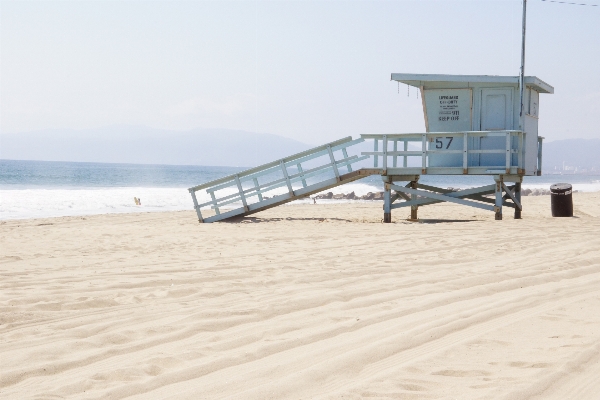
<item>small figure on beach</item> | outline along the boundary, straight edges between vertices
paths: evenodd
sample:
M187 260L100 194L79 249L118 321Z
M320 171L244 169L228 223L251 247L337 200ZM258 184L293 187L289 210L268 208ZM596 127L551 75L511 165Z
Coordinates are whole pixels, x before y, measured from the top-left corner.
M141 204L141 200L139 198L135 197L134 196L134 201L136 205L140 206Z
M313 198L313 204L318 204L316 202L316 198L317 197Z

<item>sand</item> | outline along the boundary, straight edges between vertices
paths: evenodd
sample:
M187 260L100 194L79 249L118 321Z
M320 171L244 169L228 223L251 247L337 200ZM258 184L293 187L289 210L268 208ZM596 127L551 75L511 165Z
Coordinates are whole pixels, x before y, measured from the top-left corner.
M139 399L309 399L313 398L478 399L598 399L600 395L600 193L575 193L575 218L550 218L549 196L524 198L523 220L513 220L507 208L504 221L494 221L492 213L445 203L420 209L421 223L405 222L407 211L393 211L393 224L382 224L381 202L332 205L293 205L276 208L235 223L198 224L192 212L145 213L0 222L0 399L126 398Z

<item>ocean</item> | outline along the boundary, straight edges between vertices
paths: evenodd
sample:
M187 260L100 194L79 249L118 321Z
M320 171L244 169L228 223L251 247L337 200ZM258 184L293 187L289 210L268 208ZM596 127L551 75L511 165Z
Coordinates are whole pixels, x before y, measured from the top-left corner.
M159 165L118 164L4 160L0 160L0 220L115 213L193 210L192 201L187 188L244 170L246 168L226 167ZM600 176L582 175L546 175L539 177L525 177L523 188L548 188L552 183L563 182L571 183L576 191L600 191ZM490 184L492 178L477 176L422 176L420 182L441 187L465 188ZM373 176L330 190L334 193L349 193L353 191L359 196L382 189L380 176ZM202 197L199 192L199 202L209 201L208 197ZM320 202L344 202L344 200L321 200ZM134 197L141 199L141 206L135 204ZM298 202L310 202L310 200L298 200Z

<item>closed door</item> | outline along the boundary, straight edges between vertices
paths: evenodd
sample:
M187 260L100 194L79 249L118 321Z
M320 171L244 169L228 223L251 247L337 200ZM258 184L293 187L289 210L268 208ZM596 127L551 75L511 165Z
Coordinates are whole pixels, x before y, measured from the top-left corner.
M513 89L501 88L503 89L482 89L481 126L481 130L488 131L509 130L513 128L512 125ZM504 150L506 146L505 138L500 137L482 137L480 144L481 150ZM480 166L501 166L505 165L505 154L481 154L480 161Z
M512 129L512 123L511 118L513 102L512 95L513 89L482 89L482 105L481 126L481 130L503 130Z

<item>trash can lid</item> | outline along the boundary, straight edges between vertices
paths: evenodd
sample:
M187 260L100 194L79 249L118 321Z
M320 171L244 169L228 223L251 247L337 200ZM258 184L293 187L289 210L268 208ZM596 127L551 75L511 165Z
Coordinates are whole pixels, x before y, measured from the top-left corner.
M551 192L563 192L568 191L572 189L572 185L568 183L557 183L550 186L550 188Z

